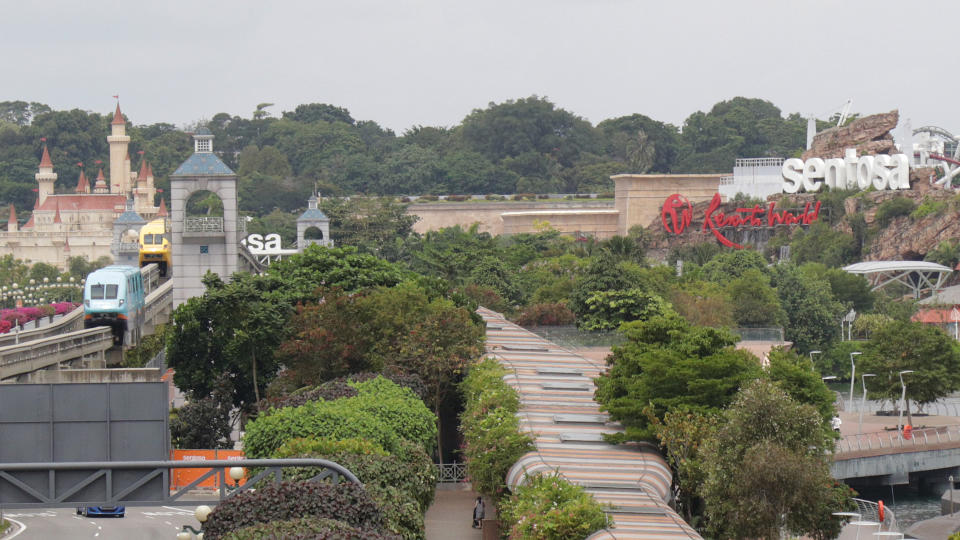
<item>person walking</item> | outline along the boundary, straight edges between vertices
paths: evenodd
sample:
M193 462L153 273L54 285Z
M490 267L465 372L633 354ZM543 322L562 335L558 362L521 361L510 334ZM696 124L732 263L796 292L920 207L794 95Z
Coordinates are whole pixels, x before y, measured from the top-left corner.
M485 516L485 506L482 497L478 496L476 500L475 505L473 511L473 523L472 528L478 529L482 527L482 521Z

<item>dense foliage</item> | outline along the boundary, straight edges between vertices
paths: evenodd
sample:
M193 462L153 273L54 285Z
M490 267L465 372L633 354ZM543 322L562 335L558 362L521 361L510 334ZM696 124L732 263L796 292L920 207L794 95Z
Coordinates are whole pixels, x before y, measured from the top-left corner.
M514 494L500 505L500 516L503 527L511 539L526 540L565 540L586 538L600 529L613 527L613 523L609 522L602 505L597 502L580 486L574 485L559 475L538 475L527 476L525 485L519 486Z
M467 464L468 475L475 490L496 500L504 494L506 474L511 466L524 454L534 449L530 435L520 432L518 419L519 399L517 393L502 380L507 371L494 359L488 358L472 367L460 386L466 407L461 415L460 429L463 435L464 445L462 452Z
M280 538L287 540L400 540L401 536L368 529L353 527L335 519L308 517L302 517L256 524L226 533L221 537L225 540L262 540Z
M390 452L398 450L401 438L420 444L425 450L432 450L436 435L436 418L414 393L381 377L364 383L353 383L358 391L358 396L328 401L311 401L299 407L288 407L264 413L247 424L244 439L244 448L247 456L252 458L269 457L276 449L289 440L303 437L336 439L355 438L367 438Z
M693 113L685 120L683 129L636 114L605 120L596 126L542 97L534 96L490 104L472 112L452 128L417 126L399 136L372 121L355 120L348 110L330 104L308 103L272 117L266 103L247 118L225 113L212 114L206 124L215 136L214 148L239 177L240 210L260 216L300 209L316 184L324 194L539 193L612 191L611 175L620 173L729 171L738 156L792 156L804 147L805 122L797 113L784 118L779 109L767 101L739 97L716 104L710 111ZM75 110L56 111L41 103L0 101L0 208L12 203L27 211L33 204L34 175L41 151L41 137L46 137L56 171L67 189L78 174L73 164L108 160L107 134L112 115ZM169 175L193 150L188 133L166 123L128 126L131 156L142 150L154 169L158 187L168 191ZM357 238L381 250L391 229L376 221L364 223L332 208L324 208L335 222L335 234Z
M746 385L723 415L712 434L708 436L701 457L705 475L702 487L710 528L716 537L757 538L779 538L783 529L799 535L807 534L819 538L833 538L839 531L839 521L830 514L843 509L849 490L837 490L829 470L831 439L823 428L823 419L814 407L793 400L784 391L767 381L759 380Z
M692 326L676 314L623 324L622 330L628 341L613 348L613 355L608 357L609 371L597 378L596 398L614 419L623 423L626 433L614 439L652 440L654 436L649 417L643 409L652 407L654 417L661 419L669 409L683 407L702 412L717 411L729 404L743 383L760 376L761 368L758 359L748 352L733 349L736 338L726 330Z
M227 533L258 524L310 517L335 519L353 527L376 530L381 528L383 521L377 505L363 487L349 482L330 484L315 482L279 482L267 484L255 491L244 491L220 502L215 508L204 525L204 537L214 539L223 538Z

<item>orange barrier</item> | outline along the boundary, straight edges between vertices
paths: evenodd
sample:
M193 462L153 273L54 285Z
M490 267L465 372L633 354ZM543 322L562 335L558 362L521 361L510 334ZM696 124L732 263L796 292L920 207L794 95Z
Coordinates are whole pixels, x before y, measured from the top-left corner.
M170 460L178 461L238 460L244 458L243 452L238 450L213 450L197 449L195 450L170 450ZM173 468L171 472L171 489L181 489L211 470L208 468ZM220 488L219 476L215 475L206 479L196 486L204 488ZM225 469L227 481L231 482L229 475L229 470Z

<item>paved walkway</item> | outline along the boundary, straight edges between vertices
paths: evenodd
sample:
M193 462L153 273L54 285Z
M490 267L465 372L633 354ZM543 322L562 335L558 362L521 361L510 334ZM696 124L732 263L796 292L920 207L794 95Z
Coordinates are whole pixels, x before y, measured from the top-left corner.
M463 484L439 484L434 502L425 515L426 540L481 540L483 536L481 530L472 528L472 514L477 494L467 482ZM495 518L495 513L492 503L485 499L486 519Z

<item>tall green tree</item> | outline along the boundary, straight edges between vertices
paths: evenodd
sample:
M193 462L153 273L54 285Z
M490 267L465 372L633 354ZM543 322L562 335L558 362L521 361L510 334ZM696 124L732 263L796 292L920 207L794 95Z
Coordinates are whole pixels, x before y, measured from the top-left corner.
M715 412L728 405L744 382L759 377L761 373L760 361L749 352L732 349L737 338L727 330L692 326L676 314L623 324L621 330L626 336L626 343L614 347L608 360L610 370L596 379L596 398L614 419L624 424L626 440L653 440L654 430L644 409L649 406L653 416L661 420L666 412L681 407L698 412Z
M175 371L175 383L194 399L199 400L212 394L216 382L225 376L230 386L230 398L233 406L250 411L260 397L260 393L276 375L279 366L273 353L287 333L286 323L292 307L288 304L266 295L267 282L258 276L238 273L227 284L214 274L208 273L203 280L206 290L204 294L190 299L174 311L171 333L167 346L167 362Z
M761 379L746 385L723 415L720 425L704 446L702 459L706 475L702 491L711 532L717 537L779 539L784 531L799 535L811 535L817 538L832 538L839 533L839 521L829 514L843 509L843 494L836 490L829 470L830 440L823 427L823 419L814 407L796 402L773 383Z

